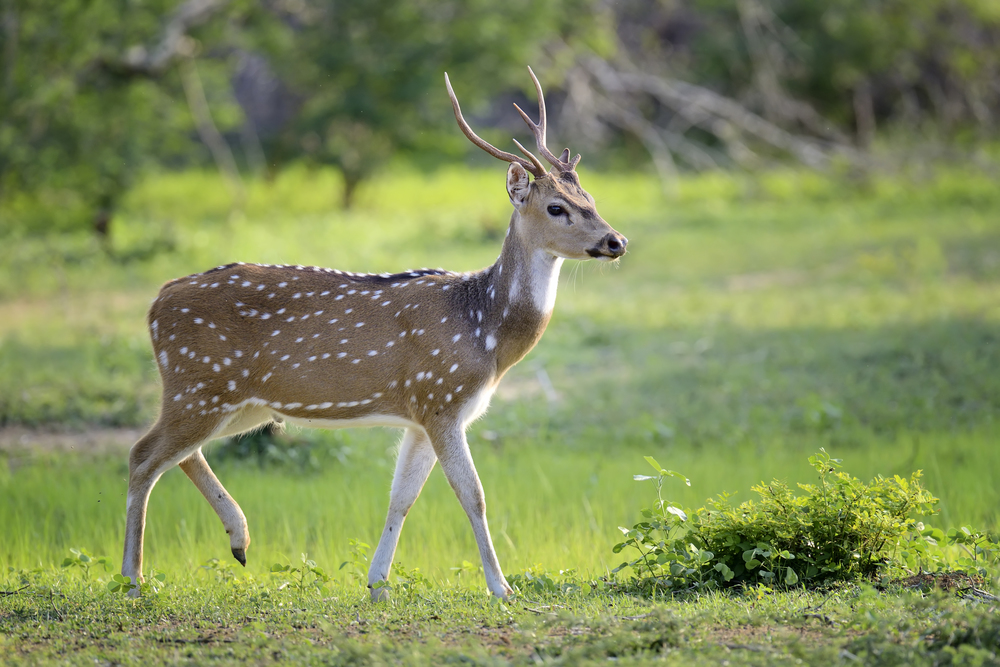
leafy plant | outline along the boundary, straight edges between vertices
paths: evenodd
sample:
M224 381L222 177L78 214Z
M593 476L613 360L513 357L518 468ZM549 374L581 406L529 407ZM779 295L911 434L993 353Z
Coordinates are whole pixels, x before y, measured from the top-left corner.
M339 568L341 570L348 568L347 574L353 578L356 582L364 582L367 578L368 551L371 549L370 545L355 538L349 539L350 553L347 561L342 562Z
M760 497L734 506L730 494L722 494L692 513L662 499L663 482L670 478L688 479L678 473L663 469L651 456L645 459L657 472L656 476L634 475L637 481L656 481L657 489L654 507L642 510L644 520L629 528L620 528L626 539L614 547L615 554L633 548L639 557L622 563L613 572L632 570L631 586L644 592L693 590L738 585L794 586L799 584L816 585L832 579L872 578L894 567L914 570L950 567L977 569L997 560L999 549L990 538L966 527L946 533L917 522L911 515L931 515L937 499L920 486L920 471L908 478L877 476L867 484L839 470L842 463L822 450L808 460L819 474L819 484L797 484L802 495L796 495L788 485L777 480L751 487ZM952 563L944 552L932 549L941 542L959 546L965 554Z
M63 568L74 567L79 568L83 573L85 579L90 579L90 568L94 565L102 565L105 571L109 571L111 563L109 559L105 557L96 557L88 553L83 549L70 548L70 551L72 555L64 559L61 565Z
M567 595L576 594L581 592L590 593L594 588L603 585L599 582L588 582L581 579L575 569L560 570L557 576L544 570L539 564L526 570L522 573L514 574L508 577L508 582L514 589L520 593L559 595Z
M158 592L161 585L165 583L167 578L166 574L152 570L148 578L144 581L140 583L136 583L132 577L125 576L119 573L115 573L107 584L108 590L113 593L127 594L131 591L138 588L142 594Z
M428 590L432 588L432 581L417 568L408 569L402 563L398 562L393 565L393 581L391 584L387 582L378 582L381 584L380 588L387 588L393 591L399 591L407 599L411 599L421 590Z
M298 566L276 563L271 566L270 571L272 575L288 574L289 580L282 584L281 588L291 584L300 592L304 592L311 587L319 590L331 581L331 577L312 560L308 559L307 554L302 553L300 557L302 565Z

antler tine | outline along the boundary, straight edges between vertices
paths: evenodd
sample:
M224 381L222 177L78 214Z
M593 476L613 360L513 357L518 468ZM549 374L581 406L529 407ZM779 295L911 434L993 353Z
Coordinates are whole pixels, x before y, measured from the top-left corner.
M446 86L453 108L457 123L463 132L472 143L491 155L506 162L518 163L530 172L537 178L543 177L547 173L544 165L533 155L528 152L518 143L518 147L530 158L530 162L513 154L500 150L479 137L464 120L457 97L453 90L447 73L445 73Z
M537 161L537 157L528 150L517 140L513 138L513 141L518 148L522 153L533 161ZM544 170L544 165L541 165L540 160L538 162Z
M547 133L547 115L543 92L539 81L529 65L528 70L536 89L536 95L538 100L539 112L540 139L542 148L546 146L547 142L546 131ZM546 147L544 151L549 151Z
M562 159L554 155L546 146L547 117L543 91L539 81L529 65L528 70L536 89L539 108L539 121L536 125L530 118L517 104L514 105L527 125L531 128L536 140L536 144L540 154L555 167L562 171L571 171L578 162L579 158L570 163L568 149L565 150Z
M574 170L580 161L582 156L579 154L570 162L570 157L571 153L569 148L565 148L563 152L560 157L560 161L565 163L569 165L569 170Z

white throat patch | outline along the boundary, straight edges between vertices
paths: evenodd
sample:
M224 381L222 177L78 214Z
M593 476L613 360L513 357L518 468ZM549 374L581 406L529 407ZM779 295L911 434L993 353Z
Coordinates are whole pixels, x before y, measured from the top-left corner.
M554 307L558 284L559 273L563 262L563 258L556 257L541 249L537 249L532 253L528 278L529 288L535 308L543 314L551 313Z

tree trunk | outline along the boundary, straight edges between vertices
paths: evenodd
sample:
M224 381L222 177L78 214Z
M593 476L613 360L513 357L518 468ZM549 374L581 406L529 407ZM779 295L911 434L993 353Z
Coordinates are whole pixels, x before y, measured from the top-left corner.
M856 84L854 88L853 101L855 120L857 145L865 151L869 148L875 133L875 115L870 82L866 79Z
M96 208L92 220L92 228L97 235L102 244L106 247L110 244L110 227L113 217L115 206L115 201L112 195L105 193L99 196L96 204Z
M357 187L363 179L361 174L351 171L345 170L343 173L342 210L350 210L353 206Z

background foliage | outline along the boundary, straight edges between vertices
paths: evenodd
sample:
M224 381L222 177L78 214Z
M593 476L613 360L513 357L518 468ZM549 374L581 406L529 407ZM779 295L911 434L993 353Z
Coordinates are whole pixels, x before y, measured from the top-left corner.
M991 0L930 0L916 4L896 0L672 0L491 2L252 2L248 0L41 2L2 0L0 62L0 231L92 228L106 236L126 192L150 169L177 169L214 163L225 173L234 209L246 204L241 174L279 171L297 163L335 166L343 176L329 203L352 204L357 186L392 159L407 159L425 166L470 148L454 130L440 75L449 70L467 107L497 143L507 144L510 131L523 131L511 108L482 115L486 98L509 101L531 96L522 67L531 62L541 74L564 137L602 164L645 162L640 146L662 160L672 153L688 167L733 163L756 167L776 151L813 163L815 157L789 136L800 135L819 148L867 149L877 137L959 139L968 150L995 135L1000 100L1000 14ZM673 102L649 90L637 97L620 78L596 82L598 62L610 72L639 72L676 88Z

